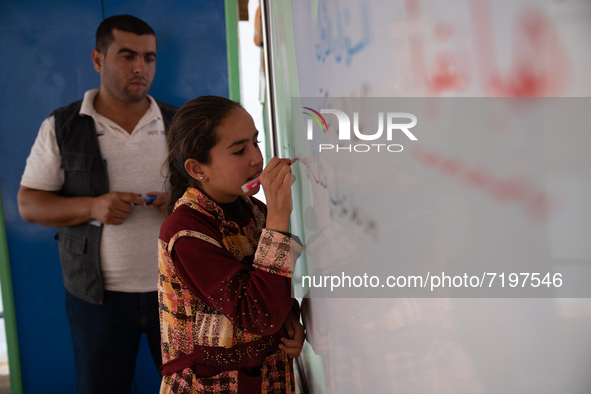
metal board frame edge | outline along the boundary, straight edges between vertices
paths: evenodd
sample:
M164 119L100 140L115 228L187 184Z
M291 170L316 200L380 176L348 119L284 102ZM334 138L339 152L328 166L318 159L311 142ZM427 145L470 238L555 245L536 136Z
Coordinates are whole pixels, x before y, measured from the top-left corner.
M263 0L261 3L261 14L263 34L264 62L266 81L265 87L268 109L266 114L267 118L267 123L270 127L269 134L271 144L271 156L277 156L279 152L277 144L277 134L278 127L275 113L277 106L276 97L274 93L274 66L272 61L273 57L273 25L271 22L271 15L273 15L273 10L271 0Z

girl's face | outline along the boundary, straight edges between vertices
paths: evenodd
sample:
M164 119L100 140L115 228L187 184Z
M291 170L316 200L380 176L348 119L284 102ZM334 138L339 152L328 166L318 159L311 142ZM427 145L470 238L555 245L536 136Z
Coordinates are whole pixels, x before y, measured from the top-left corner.
M259 191L260 186L246 193L242 191L241 186L261 173L263 168L263 158L258 145L258 132L250 115L243 108L236 108L231 111L216 129L218 140L217 144L210 150L211 160L210 165L201 165L204 179L200 182L202 191L215 201L219 203L226 203L235 201L240 195L254 195Z

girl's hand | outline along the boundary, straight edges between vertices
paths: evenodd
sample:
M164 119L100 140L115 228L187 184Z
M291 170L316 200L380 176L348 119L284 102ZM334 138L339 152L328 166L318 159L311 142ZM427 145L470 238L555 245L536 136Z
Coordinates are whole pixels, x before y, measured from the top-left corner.
M267 212L266 228L277 231L289 232L289 218L292 208L291 190L292 176L289 159L281 159L274 157L264 169L261 174L260 179L265 195L267 202L268 214Z
M289 337L289 338L283 337L281 338L282 344L278 345L282 352L290 358L298 358L303 347L305 337L304 332L304 327L302 326L293 310L290 310L284 322L283 326L284 330Z

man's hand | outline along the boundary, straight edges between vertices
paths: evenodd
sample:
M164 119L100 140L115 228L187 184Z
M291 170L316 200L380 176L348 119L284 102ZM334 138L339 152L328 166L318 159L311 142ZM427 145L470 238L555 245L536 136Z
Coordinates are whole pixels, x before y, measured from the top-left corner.
M67 197L60 195L60 191L47 191L20 186L17 197L19 212L26 222L55 227L67 227L87 222L94 219L106 224L122 224L132 210L131 202L141 206L147 205L137 193L112 192L96 197Z
M91 216L95 219L104 224L115 225L121 225L133 209L131 203L142 206L146 205L140 194L125 192L110 192L93 199L91 207Z
M305 337L304 333L304 329L294 311L290 310L284 322L283 326L284 330L289 338L283 337L281 339L282 343L278 347L290 358L295 358L299 356L303 347Z
M151 207L158 210L158 212L162 214L165 218L169 216L167 210L171 195L170 191L165 193L155 192L148 192L146 195L150 197L157 196L157 199L152 202Z

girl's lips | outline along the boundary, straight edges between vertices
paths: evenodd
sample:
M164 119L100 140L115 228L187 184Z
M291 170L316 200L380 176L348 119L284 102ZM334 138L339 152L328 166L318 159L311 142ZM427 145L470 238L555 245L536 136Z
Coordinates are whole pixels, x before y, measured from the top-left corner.
M247 180L247 183L257 178L261 175L262 172L260 172L256 174Z

